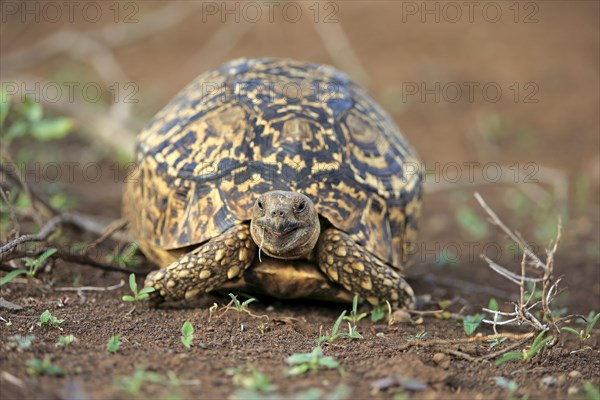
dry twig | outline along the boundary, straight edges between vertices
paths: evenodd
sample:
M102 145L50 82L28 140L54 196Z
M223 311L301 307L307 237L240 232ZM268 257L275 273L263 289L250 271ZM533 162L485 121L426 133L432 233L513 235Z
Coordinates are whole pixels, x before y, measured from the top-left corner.
M492 319L484 319L483 322L492 325L495 333L497 333L497 327L505 325L527 325L531 327L537 332L551 331L553 337L552 341L548 343L548 347L553 347L560 339L560 329L555 321L549 304L557 297L560 279L554 279L554 258L561 235L561 225L559 219L556 239L546 251L546 261L542 261L533 251L518 232L514 232L506 226L493 210L488 205L477 192L474 196L490 218L491 222L502 230L523 252L520 274L513 273L482 254L482 256L492 270L519 286L519 300L514 304L514 312L504 312L483 308L483 311L492 315ZM538 281L542 283L542 293L541 300L530 304L535 292L535 285ZM537 269L541 269L543 274L541 278L534 278L527 275L527 266L531 266ZM528 282L534 283L534 287L528 297L525 286ZM539 311L544 318L539 318L534 314ZM502 317L509 317L503 321Z

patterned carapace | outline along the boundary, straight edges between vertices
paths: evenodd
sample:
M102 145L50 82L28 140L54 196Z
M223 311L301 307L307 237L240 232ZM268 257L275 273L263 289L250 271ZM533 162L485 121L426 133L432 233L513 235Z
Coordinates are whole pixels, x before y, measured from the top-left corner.
M163 110L158 113L139 136L136 150L137 174L125 191L124 212L130 223L130 227L147 256L156 263L166 265L183 253L180 249L199 244L219 235L234 225L249 222L252 204L260 194L273 190L297 191L306 194L314 203L319 214L382 261L397 268L402 268L416 240L416 230L421 206L422 178L417 157L391 119L372 98L346 76L330 67L284 59L241 59L223 65L200 76L176 96Z

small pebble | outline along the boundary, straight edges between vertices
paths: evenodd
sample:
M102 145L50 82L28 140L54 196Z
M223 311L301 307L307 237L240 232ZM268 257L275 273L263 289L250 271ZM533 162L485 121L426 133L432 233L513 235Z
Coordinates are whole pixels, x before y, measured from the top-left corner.
M579 393L579 388L576 386L571 386L568 388L568 392L567 392L569 396L573 396Z
M562 386L566 381L566 375L564 374L562 374L558 376L557 382L558 386Z
M573 379L578 379L582 377L582 373L576 370L572 370L574 371L569 372L568 376Z
M447 370L450 366L451 361L447 355L443 353L436 353L433 357L433 361L442 368Z
M404 310L397 310L393 312L392 317L395 323L403 323L412 322L411 318L410 313Z
M552 376L547 376L541 379L541 386L546 387L550 387L555 386L557 382L557 378Z
M446 354L442 353L437 353L433 356L433 361L437 364L439 364L443 361L445 361L447 357Z

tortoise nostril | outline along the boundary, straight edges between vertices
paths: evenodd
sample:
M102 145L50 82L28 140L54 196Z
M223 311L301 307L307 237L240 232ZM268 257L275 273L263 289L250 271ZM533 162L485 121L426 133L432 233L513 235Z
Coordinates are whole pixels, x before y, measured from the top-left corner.
M286 216L286 211L281 209L274 209L270 211L270 213L271 217L275 218L276 217L280 217L282 218Z

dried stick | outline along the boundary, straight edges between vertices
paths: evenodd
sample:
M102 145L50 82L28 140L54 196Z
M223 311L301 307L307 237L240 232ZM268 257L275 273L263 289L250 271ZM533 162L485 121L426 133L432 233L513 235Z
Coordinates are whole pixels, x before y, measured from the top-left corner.
M58 287L53 289L53 290L58 291L73 291L77 292L88 291L110 291L118 289L124 286L125 282L122 279L119 283L111 286L105 287L86 286L74 287Z
M100 237L94 241L82 251L82 254L86 255L93 249L105 241L109 238L115 236L116 232L122 229L127 225L127 221L120 219L122 220L116 220L110 223L104 230L104 231Z
M443 346L461 344L480 343L489 340L496 339L499 337L505 337L510 340L529 339L534 335L530 333L521 334L501 333L498 335L479 335L472 337L456 339L436 339L423 341L419 340L414 340L401 345L396 348L398 350L404 350L411 347L428 347Z
M481 206L485 210L493 224L497 226L515 242L523 252L520 274L516 274L501 266L487 257L482 255L492 270L519 286L519 299L517 303L513 303L514 307L514 312L502 312L485 308L482 309L493 316L493 320L484 319L483 322L492 325L495 333L497 333L497 327L503 325L519 325L526 324L530 326L537 332L551 331L552 339L547 346L551 347L558 343L560 336L560 330L550 308L550 304L555 298L558 293L558 286L560 279L554 280L553 270L554 264L554 258L561 235L561 225L559 220L556 238L550 248L546 250L546 261L544 262L534 253L520 234L514 232L505 225L479 194L475 192L475 197ZM529 265L542 270L544 275L540 278L533 278L526 276L526 270ZM542 282L542 299L530 305L532 299L535 292L535 286L537 282ZM525 283L534 283L534 288L526 300ZM545 321L537 318L531 310L539 306ZM501 316L511 318L503 321L498 321Z
M43 226L37 234L29 234L23 235L7 243L0 247L0 256L21 244L29 242L40 242L46 240L56 229L60 225L68 221L68 215L60 215L54 217Z

